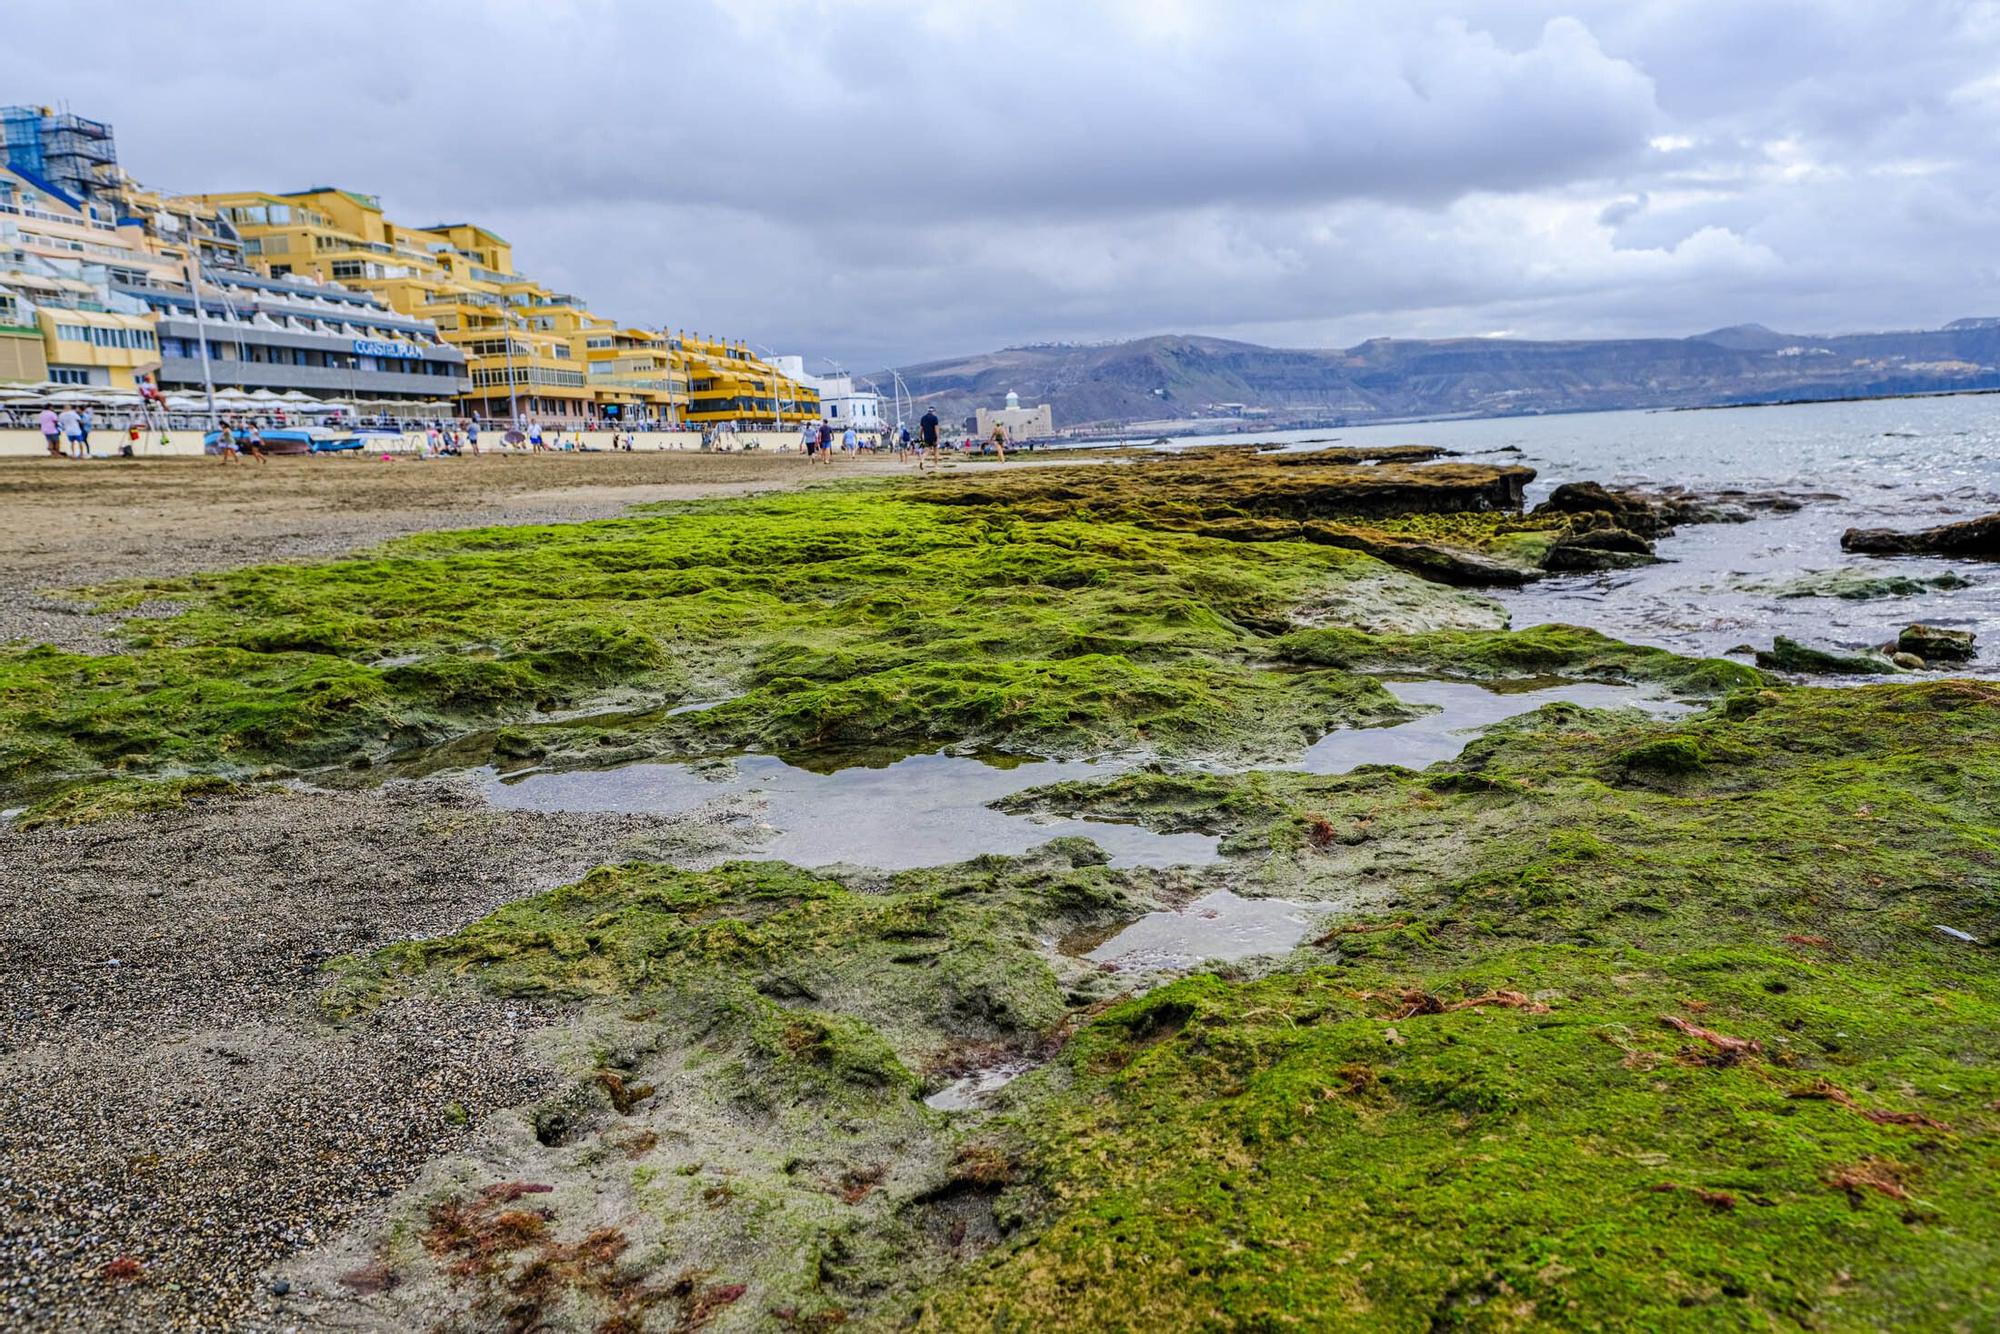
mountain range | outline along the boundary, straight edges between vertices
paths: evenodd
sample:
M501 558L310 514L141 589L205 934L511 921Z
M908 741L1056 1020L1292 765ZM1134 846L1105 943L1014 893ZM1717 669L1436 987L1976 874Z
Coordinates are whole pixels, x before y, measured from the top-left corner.
M1372 339L1346 349L1285 349L1204 336L1162 335L1109 344L1041 344L928 362L898 369L911 395L950 423L969 418L977 406L998 407L1011 389L1027 405L1050 403L1057 428L1104 428L1223 417L1262 427L1349 424L1382 419L1720 405L2000 388L2000 316L1957 320L1941 329L1832 335L1788 334L1750 323L1683 338L1535 341L1500 338ZM890 371L873 378L890 388Z

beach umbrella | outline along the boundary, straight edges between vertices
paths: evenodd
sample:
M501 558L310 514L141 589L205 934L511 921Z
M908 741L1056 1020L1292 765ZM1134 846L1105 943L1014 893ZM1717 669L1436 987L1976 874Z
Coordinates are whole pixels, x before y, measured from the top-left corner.
M267 388L259 388L249 393L248 397L259 402L274 402L280 400L280 395Z
M291 389L278 396L285 401L295 403L311 403L317 401L295 389Z

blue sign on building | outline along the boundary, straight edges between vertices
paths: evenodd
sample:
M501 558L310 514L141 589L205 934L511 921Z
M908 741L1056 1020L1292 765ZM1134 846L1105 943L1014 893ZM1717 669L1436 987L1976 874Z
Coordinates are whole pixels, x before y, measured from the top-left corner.
M408 343L397 341L382 341L357 339L352 342L352 349L355 354L378 357L409 359L421 359L422 354L419 349Z

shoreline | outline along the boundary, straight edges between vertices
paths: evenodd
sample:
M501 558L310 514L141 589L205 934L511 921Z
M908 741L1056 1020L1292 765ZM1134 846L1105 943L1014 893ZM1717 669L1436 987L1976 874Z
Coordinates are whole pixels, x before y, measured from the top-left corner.
M1880 402L1988 396L2000 394L2000 386L1885 394L1850 395L1675 405L1633 405L1490 414L1462 413L1404 417L1399 416L1275 427L1248 427L1238 431L1193 431L1160 433L1144 438L1114 432L1072 437L1072 443L1095 448L1119 444L1138 448L1159 440L1173 441L1210 436L1254 436L1262 432L1288 434L1301 431L1352 430L1411 425L1492 421L1496 422L1633 413L1688 413L1770 407L1810 406L1820 404Z

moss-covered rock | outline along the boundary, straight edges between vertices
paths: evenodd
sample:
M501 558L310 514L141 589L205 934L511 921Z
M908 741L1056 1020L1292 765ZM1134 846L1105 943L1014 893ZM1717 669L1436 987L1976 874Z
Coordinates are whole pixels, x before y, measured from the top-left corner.
M1818 648L1784 636L1776 636L1772 649L1756 653L1757 665L1771 670L1808 675L1891 675L1900 669L1885 655L1875 652L1851 652Z
M1899 632L1896 644L1898 651L1916 656L1928 662L1961 662L1971 660L1975 654L1976 634L1971 631L1914 623L1905 627Z
M1348 628L1323 628L1294 632L1277 641L1276 652L1287 661L1360 671L1413 672L1472 679L1549 676L1653 683L1693 696L1711 696L1761 684L1767 679L1757 670L1722 659L1690 659L1661 650L1629 645L1578 626L1545 625L1518 631L1446 631L1400 635L1375 635Z
M1331 779L1269 774L1181 783L1172 819L1267 823L1266 842L1326 884L1370 884L1373 906L1321 937L1322 964L1255 980L1195 976L1106 1012L1084 1028L1011 1124L1029 1142L1030 1228L927 1296L923 1327L1703 1328L1771 1326L1956 1329L1994 1305L2000 1214L1988 1162L2000 1143L2000 963L1975 943L1931 929L1943 921L1976 943L2000 928L1993 792L2000 786L2000 690L1957 682L1839 691L1786 690L1674 726L1586 714L1521 720L1447 767L1487 781L1449 785L1383 770ZM1671 770L1672 784L1620 782L1635 764ZM1338 833L1284 847L1288 828Z

